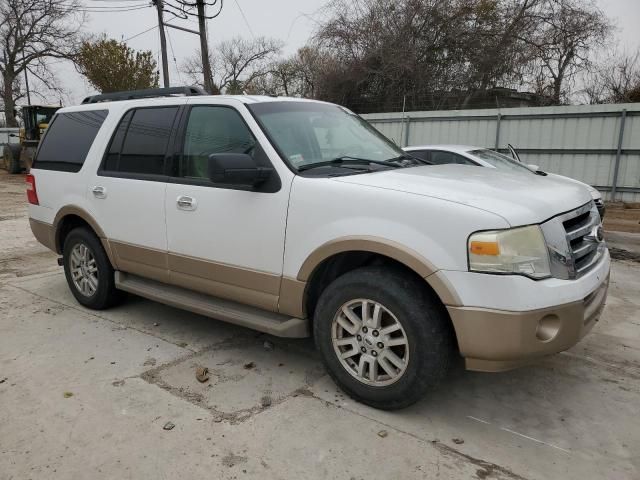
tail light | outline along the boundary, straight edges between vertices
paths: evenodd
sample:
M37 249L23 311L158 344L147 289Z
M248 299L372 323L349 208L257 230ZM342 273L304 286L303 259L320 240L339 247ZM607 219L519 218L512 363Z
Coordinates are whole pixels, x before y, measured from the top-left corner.
M35 177L31 174L27 174L26 178L27 194L27 198L29 203L35 205L39 205L39 202L36 189Z

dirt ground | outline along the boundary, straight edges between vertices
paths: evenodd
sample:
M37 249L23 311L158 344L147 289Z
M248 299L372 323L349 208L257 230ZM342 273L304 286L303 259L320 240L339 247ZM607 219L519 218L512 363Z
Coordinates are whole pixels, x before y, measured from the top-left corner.
M614 260L609 299L602 320L584 340L570 351L541 360L536 365L501 374L461 372L418 404L400 412L380 412L356 403L341 394L325 373L309 340L285 341L131 296L122 306L100 313L81 308L70 295L55 255L34 241L28 226L22 177L0 173L0 479L71 479L178 478L425 479L640 479L640 262ZM197 367L208 367L210 379L202 384L194 378ZM615 237L616 246L635 245L636 236Z
M604 228L609 231L632 233L640 233L640 204L609 203L607 207L603 224Z

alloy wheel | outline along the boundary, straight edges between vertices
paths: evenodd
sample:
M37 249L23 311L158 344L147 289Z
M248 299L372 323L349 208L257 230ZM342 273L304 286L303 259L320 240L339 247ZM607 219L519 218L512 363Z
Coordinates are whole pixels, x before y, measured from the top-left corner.
M402 325L392 312L380 303L369 299L355 299L344 304L337 312L332 322L331 333L334 350L341 364L351 375L364 384L377 387L389 385L399 380L406 370L409 360L409 346L406 333Z
M94 295L98 288L98 269L95 257L89 247L83 243L78 243L72 248L69 263L72 280L75 287L83 296L90 297Z

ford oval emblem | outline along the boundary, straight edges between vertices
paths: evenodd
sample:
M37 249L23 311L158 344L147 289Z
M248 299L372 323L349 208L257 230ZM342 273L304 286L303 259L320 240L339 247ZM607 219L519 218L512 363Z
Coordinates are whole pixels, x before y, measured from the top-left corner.
M599 226L595 226L587 237L585 237L585 240L590 240L594 242L601 243L604 241L604 233L603 229L601 225L597 225Z

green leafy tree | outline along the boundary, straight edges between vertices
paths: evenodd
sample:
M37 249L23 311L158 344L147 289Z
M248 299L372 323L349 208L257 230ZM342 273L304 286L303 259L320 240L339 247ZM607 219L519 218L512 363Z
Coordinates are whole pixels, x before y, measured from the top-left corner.
M84 41L74 59L79 72L86 77L93 86L102 93L150 88L154 88L158 86L159 75L156 62L151 51L135 51L125 43L103 37L96 40L88 40Z

